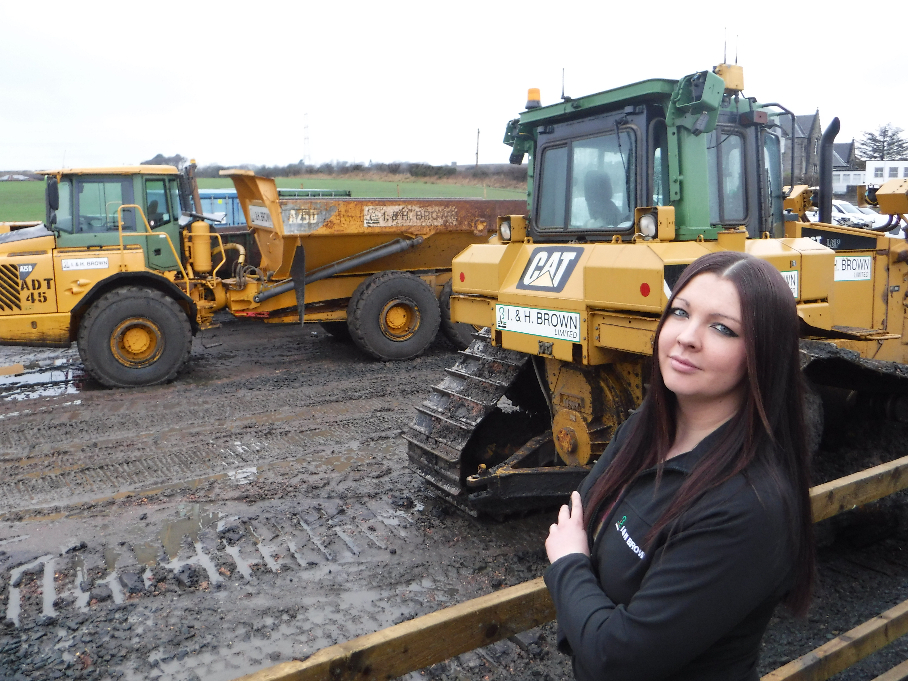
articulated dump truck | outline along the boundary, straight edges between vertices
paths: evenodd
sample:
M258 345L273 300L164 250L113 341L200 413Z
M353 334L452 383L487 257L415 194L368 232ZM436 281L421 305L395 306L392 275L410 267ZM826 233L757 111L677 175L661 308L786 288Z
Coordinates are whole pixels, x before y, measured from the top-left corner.
M243 245L225 242L213 226L222 216L202 214L191 165L185 174L168 165L47 171L45 223L0 223L0 344L67 346L75 340L86 370L105 386L145 386L173 380L190 355L192 334L214 325L213 313L225 308L237 316L260 317L269 322L319 322L334 335L348 334L365 351L380 360L408 359L423 351L441 328L459 348L468 346L474 328L450 322L449 307L451 259L466 246L487 240L494 231L498 213L523 210L524 201L490 201L466 199L280 199L274 181L243 170L222 171L233 180L259 256L250 263Z
M885 233L831 225L831 155L838 118L824 134L820 188L783 187L781 119L789 110L744 96L742 68L725 64L678 80L654 79L543 107L532 89L525 112L507 125L504 143L512 147L512 164L529 157L528 215L499 216L497 239L471 246L453 260L452 320L487 328L462 354L424 401L405 433L411 465L446 497L469 512L498 515L562 502L584 477L621 422L644 398L657 321L682 270L699 256L717 250L743 251L773 263L790 285L802 321L802 370L812 385L842 388L873 399L878 408L903 413L908 382L906 320L908 243ZM881 211L895 216L908 212L908 182L893 180L872 193ZM817 202L821 221L809 224L803 214Z

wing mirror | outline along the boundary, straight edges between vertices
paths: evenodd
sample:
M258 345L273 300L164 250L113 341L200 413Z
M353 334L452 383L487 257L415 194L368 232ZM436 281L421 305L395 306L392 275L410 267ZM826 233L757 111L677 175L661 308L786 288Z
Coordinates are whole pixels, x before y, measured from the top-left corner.
M47 224L51 227L56 224L56 212L59 208L59 189L56 177L50 176L47 180L46 188Z

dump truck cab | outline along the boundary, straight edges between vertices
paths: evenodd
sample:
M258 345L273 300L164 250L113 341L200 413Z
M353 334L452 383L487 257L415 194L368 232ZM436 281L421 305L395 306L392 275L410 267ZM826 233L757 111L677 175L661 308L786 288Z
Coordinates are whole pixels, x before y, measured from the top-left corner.
M180 172L172 166L141 165L125 167L46 171L49 195L57 193L56 210L48 200L47 224L56 234L58 248L91 251L121 245L121 220L123 245L136 245L144 251L146 268L159 272L176 270L179 264L174 252L160 243L165 233L172 243L179 244L180 217L184 209L180 195ZM150 233L144 228L142 212L150 229ZM137 212L135 206L140 206L141 212Z

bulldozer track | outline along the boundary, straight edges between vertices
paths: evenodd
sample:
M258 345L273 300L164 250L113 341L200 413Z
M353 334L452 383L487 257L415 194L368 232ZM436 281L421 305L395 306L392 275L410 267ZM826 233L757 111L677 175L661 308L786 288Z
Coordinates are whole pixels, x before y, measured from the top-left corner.
M463 506L465 492L463 482L466 476L476 471L466 469L468 463L466 456L471 438L481 424L493 411L528 361L528 355L491 346L490 330L486 328L475 334L471 345L460 353L456 363L446 370L446 377L433 388L429 397L416 407L416 415L403 434L408 443L408 455L411 466L423 477Z

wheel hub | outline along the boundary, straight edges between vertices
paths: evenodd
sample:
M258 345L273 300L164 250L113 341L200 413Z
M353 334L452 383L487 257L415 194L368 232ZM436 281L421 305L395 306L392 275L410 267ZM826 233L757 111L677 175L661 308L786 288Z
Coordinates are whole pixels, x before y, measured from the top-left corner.
M163 335L159 327L149 319L136 317L124 320L117 325L110 337L110 346L113 356L123 365L132 368L139 368L149 365L158 359L162 355L164 344Z
M388 302L383 308L380 315L380 325L382 333L388 338L395 341L404 341L412 337L419 327L420 321L419 309L414 301L408 298L399 297Z
M552 425L555 447L561 459L567 464L573 466L582 466L587 464L591 457L591 448L590 435L586 421L580 413L567 409L562 409L556 413Z

